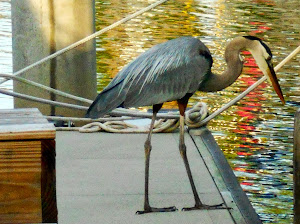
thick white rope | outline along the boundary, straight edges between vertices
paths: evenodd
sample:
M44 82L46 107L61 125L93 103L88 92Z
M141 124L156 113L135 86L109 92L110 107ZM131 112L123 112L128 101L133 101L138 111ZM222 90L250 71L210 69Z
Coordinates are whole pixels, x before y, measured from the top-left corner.
M160 0L128 16L116 22L111 25L84 38L54 53L34 63L12 74L16 76L17 76L37 66L54 58L68 51L77 47L82 44L116 27L150 10L161 4L169 0ZM0 81L0 85L9 80L5 78L4 80Z
M82 110L87 110L88 108L89 107L76 105L71 104L54 101L49 100L32 96L31 96L24 94L14 92L2 89L0 89L0 93L11 96L19 98L36 102L53 105L57 106L70 108Z
M63 97L71 99L85 103L91 104L94 101L80 97L67 93L52 88L41 84L18 76L7 74L0 74L0 77L4 77L5 78L10 79L24 83L32 86L40 88L54 94L59 95Z
M89 133L93 132L102 131L117 133L145 133L149 131L149 126L138 126L122 121L110 121L102 123L100 122L95 122L87 124L77 130L83 133ZM201 102L197 102L192 109L187 110L185 117L185 122L188 127L192 128L196 125L207 116L208 112L206 103ZM153 132L157 133L158 132L171 132L176 129L179 125L179 117L176 119L161 119L155 122L154 129L153 127ZM60 130L72 130L72 128L60 128Z
M48 120L53 121L68 121L66 122L72 121L77 122L75 121L92 122L101 122L112 121L129 120L139 119L141 118L125 117L105 117L96 119L86 118L69 117L53 116L42 116Z
M41 98L27 95L2 89L0 89L0 93L11 96L23 99L41 103L57 106L80 110L84 110L87 111L89 107L85 106L81 106L68 103L63 103L61 102L48 100ZM134 110L121 108L118 108L109 113L109 115L116 116L128 116L135 117L150 118L152 117L152 113L139 112L138 110ZM161 113L157 115L157 118L172 119L177 119L179 118L179 114L163 114Z
M138 126L128 123L121 121L110 121L112 122L107 122L103 123L99 122L94 122L86 125L78 129L80 131L78 132L87 133L96 132L100 131L104 131L114 133L146 133L150 130L148 126ZM156 127L154 127L153 132L157 133L160 132L170 132L178 127L178 120L170 119L166 120L163 121L159 120L155 122L160 124L156 124ZM73 128L64 128L66 129L64 130L69 129L71 130Z
M147 132L149 128L148 125L144 126L139 126L135 125L125 122L125 120L131 120L138 119L136 116L135 118L129 117L107 117L95 119L85 118L59 117L53 116L44 116L46 119L54 121L77 121L92 122L80 128L76 127L57 127L56 130L62 130L66 131L77 130L81 132L88 133L94 132L102 130L107 132L120 133L143 133ZM194 124L200 121L207 116L208 113L206 104L202 102L199 102L194 105L194 107L186 111L186 123L188 127L192 128ZM171 119L169 118L163 118L156 121L154 127L154 132L171 132L176 129L179 125L179 112L167 112L176 118ZM166 115L162 112L159 117L165 117ZM148 113L152 117L152 114L153 113Z

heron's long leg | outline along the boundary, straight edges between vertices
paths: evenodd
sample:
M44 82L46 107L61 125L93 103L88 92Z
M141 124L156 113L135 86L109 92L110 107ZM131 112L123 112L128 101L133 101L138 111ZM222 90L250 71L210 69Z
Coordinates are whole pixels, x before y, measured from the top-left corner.
M215 205L206 205L202 203L199 196L195 185L194 182L189 164L186 153L186 146L184 140L184 114L186 107L187 104L183 104L179 101L178 104L180 112L180 134L179 145L179 149L181 156L183 159L184 163L187 173L191 186L195 201L195 205L194 207L186 208L181 209L185 211L191 210L210 209L227 209L227 207L222 207L223 203Z
M144 145L145 151L145 186L144 205L144 209L147 210L150 208L149 201L149 174L150 158L150 154L152 149L151 140L153 129L156 117L157 112L153 112L153 115L150 127L149 133Z
M162 208L155 208L150 206L149 201L149 175L150 155L152 147L151 144L151 139L154 125L157 113L161 107L163 105L154 105L153 108L153 114L151 123L150 128L147 139L146 139L144 147L145 147L145 186L144 205L144 211L137 211L137 214L141 214L153 212L170 212L175 211L177 210L175 206Z
M180 134L179 145L179 149L181 156L183 159L184 163L188 176L190 182L194 197L195 201L195 206L200 207L203 205L200 199L195 186L192 175L191 171L187 157L186 152L186 146L184 140L184 113L186 108L186 104L182 104L178 102L178 104L180 112Z

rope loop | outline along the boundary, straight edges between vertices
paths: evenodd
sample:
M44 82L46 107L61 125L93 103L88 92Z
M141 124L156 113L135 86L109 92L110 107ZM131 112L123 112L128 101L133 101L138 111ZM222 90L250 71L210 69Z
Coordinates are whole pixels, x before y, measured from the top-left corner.
M79 128L79 132L84 133L90 133L94 132L103 131L114 133L146 133L149 129L149 125L141 126L137 126L127 122L123 121L108 121L104 122L93 122L83 126L83 127ZM185 123L190 128L199 127L199 123L206 117L208 113L206 103L201 102L194 105L194 107L186 112L186 118ZM174 131L179 125L179 119L160 119L155 122L153 132L157 133L162 132L166 133Z
M185 124L190 128L197 128L204 125L205 124L199 125L201 121L205 119L208 115L208 109L207 105L203 102L199 102L195 104L192 109L188 110L185 115Z

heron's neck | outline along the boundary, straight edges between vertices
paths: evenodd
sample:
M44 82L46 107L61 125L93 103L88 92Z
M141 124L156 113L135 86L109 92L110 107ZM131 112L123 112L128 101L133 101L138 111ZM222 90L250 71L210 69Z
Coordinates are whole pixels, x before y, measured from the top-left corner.
M225 60L227 64L227 67L225 71L221 74L215 74L211 72L211 73L207 75L207 79L203 82L201 84L199 88L200 91L207 92L212 92L219 91L229 86L239 77L242 72L243 67L243 63L240 58L240 51L244 48L243 44L237 44L234 40L230 42L226 48L225 53Z

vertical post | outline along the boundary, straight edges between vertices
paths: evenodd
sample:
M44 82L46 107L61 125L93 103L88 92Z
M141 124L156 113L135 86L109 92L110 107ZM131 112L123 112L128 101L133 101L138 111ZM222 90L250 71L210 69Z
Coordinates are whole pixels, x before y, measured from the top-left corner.
M300 110L298 110L295 115L294 130L294 159L293 157L294 165L293 163L294 171L294 176L293 174L294 182L294 224L300 224Z
M95 29L95 9L94 0L24 0L20 1L16 0L12 0L13 63L13 70L15 72L79 40L93 33ZM94 99L97 93L96 76L96 63L95 40L92 40L87 43L82 45L23 74L22 76L29 79L48 86L85 98ZM85 112L56 107L20 99L15 99L15 107L38 107L43 114L71 116L82 116ZM70 103L79 103L72 100L67 100L54 95L19 82L14 82L14 91L53 100L62 101Z

